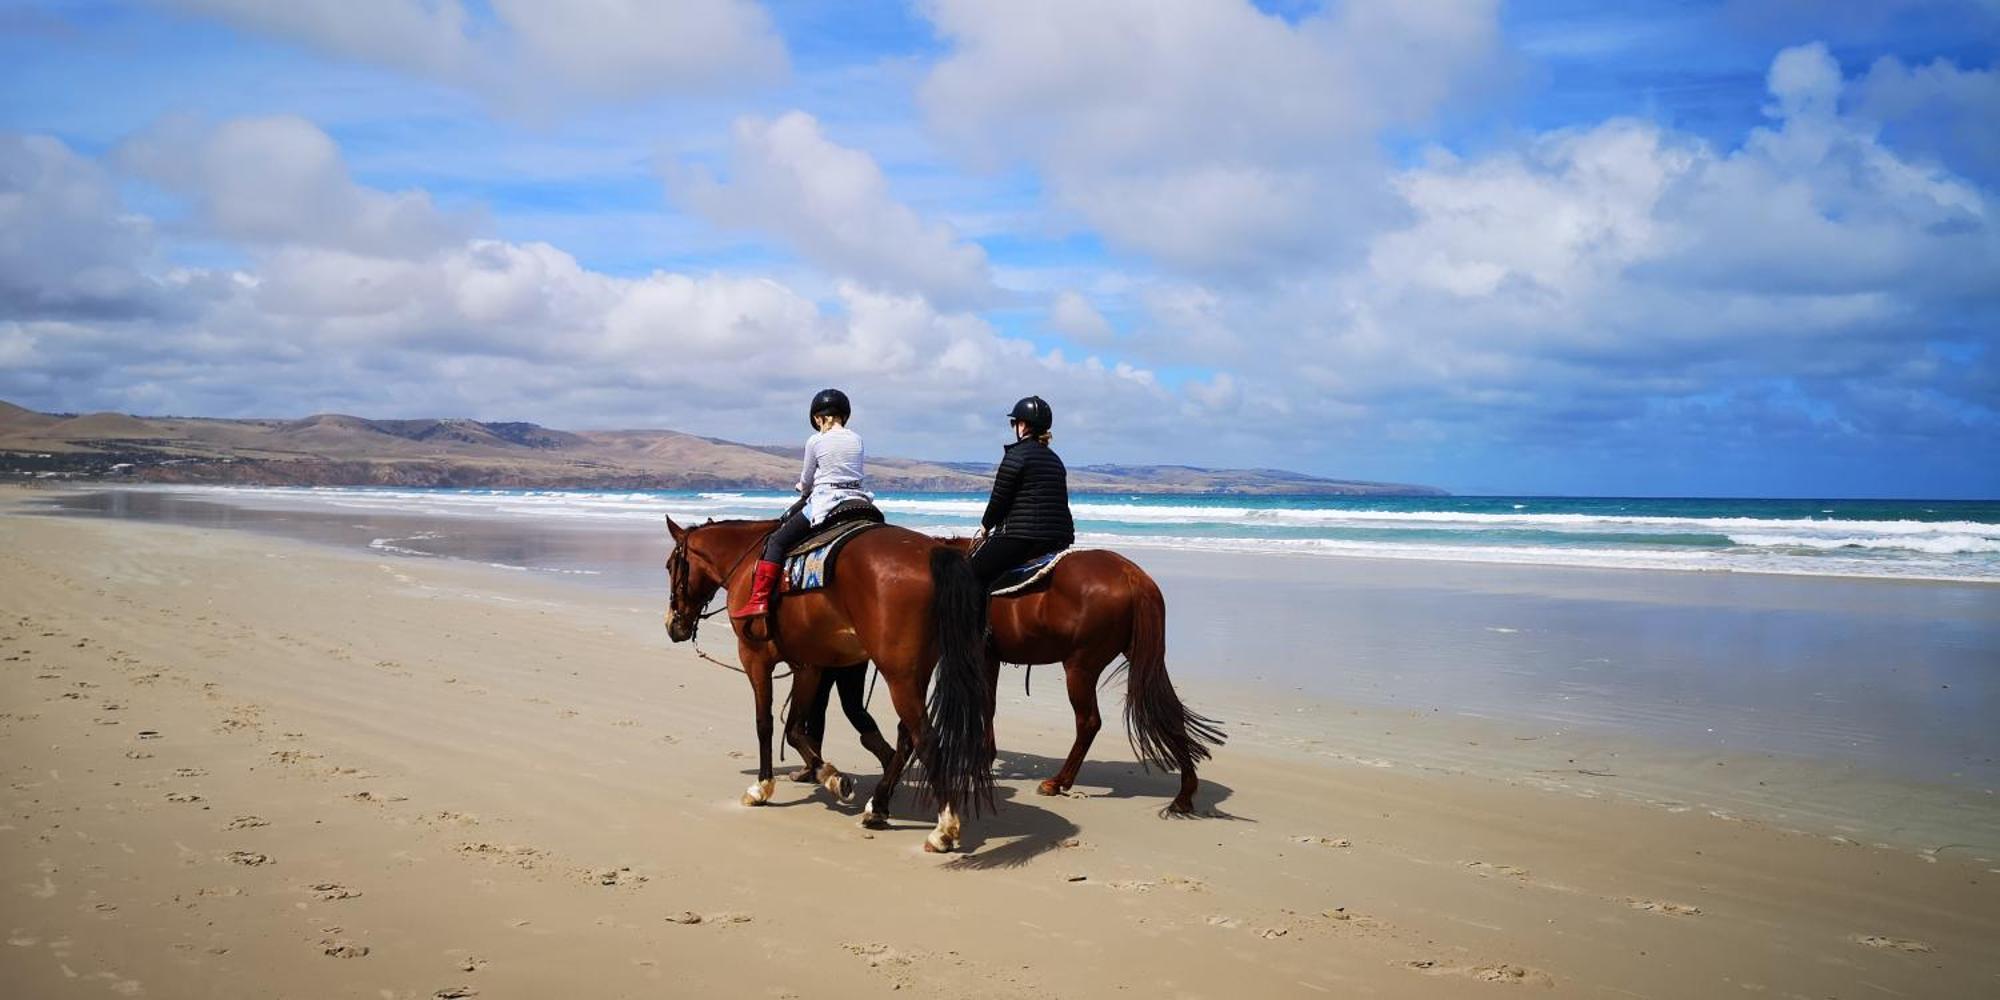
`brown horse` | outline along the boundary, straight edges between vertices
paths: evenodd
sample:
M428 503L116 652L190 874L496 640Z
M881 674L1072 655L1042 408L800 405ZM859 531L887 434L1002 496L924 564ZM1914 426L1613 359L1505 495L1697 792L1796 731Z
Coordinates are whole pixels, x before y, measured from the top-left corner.
M771 694L773 668L780 660L793 664L795 691L816 691L820 666L874 661L899 719L897 747L862 816L863 826L883 826L890 795L913 753L923 764L926 789L940 808L937 827L926 839L926 851L945 852L958 845L962 811L991 801L990 701L983 668L984 597L961 552L922 534L885 525L854 536L842 550L832 583L824 589L784 596L767 617L734 619L738 658L753 687L760 752L758 780L742 797L745 805L763 805L773 795ZM752 557L777 521L719 521L685 529L666 519L675 545L668 559L670 597L667 631L674 642L693 640L707 605L719 588L728 591L732 608L748 599ZM829 787L838 790L840 775L820 758L795 707L787 721L786 738ZM926 712L925 694L935 670L938 682Z
M993 597L987 611L992 637L987 679L989 694L997 690L999 663L1064 664L1067 693L1075 714L1076 736L1070 753L1056 774L1040 783L1038 793L1055 796L1071 788L1101 724L1097 700L1097 685L1106 668L1122 653L1127 676L1125 723L1131 745L1142 763L1180 773L1180 788L1166 810L1178 814L1191 814L1197 786L1196 762L1211 758L1211 749L1227 738L1216 722L1185 708L1168 678L1165 661L1165 600L1158 586L1144 570L1114 551L1077 549L1062 558L1044 581L1018 595ZM940 540L969 552L974 541L960 537Z

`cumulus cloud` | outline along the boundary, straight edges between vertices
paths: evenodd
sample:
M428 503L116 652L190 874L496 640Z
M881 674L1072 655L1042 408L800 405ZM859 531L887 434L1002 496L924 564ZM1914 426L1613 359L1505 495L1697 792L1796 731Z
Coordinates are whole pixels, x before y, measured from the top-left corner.
M922 294L845 281L823 302L764 276L668 272L621 276L595 271L551 244L453 235L419 193L392 194L356 184L323 132L296 120L241 119L206 128L155 128L114 155L193 203L198 235L242 247L247 259L239 268L177 269L148 254L152 223L121 206L104 167L43 136L0 136L0 217L10 222L1 241L0 396L56 406L243 415L346 409L384 415L463 414L583 426L664 425L741 439L786 440L799 436L798 407L818 387L839 384L852 392L878 446L913 453L964 455L970 442L999 437L1002 404L1032 391L1063 402L1067 425L1114 434L1145 413L1173 407L1173 395L1141 368L1043 352L966 313L941 309ZM69 265L90 264L94 253L171 306L117 323L83 322L49 302L69 303L93 288ZM65 257L60 244L9 243L16 234L54 236L73 230L78 237ZM238 171L223 168L247 153L251 162Z
M375 254L405 254L437 248L463 238L475 225L472 218L440 211L422 191L382 192L353 181L334 141L314 124L293 116L232 119L212 128L190 119L171 119L120 145L116 159L121 166L191 200L203 226L218 236L254 243L307 244Z
M997 296L984 249L959 237L947 224L925 220L891 194L887 180L870 154L828 140L814 117L796 110L772 120L745 118L735 124L727 179L719 180L695 167L676 172L669 180L674 194L692 208L721 225L775 234L827 271L892 291L919 293L940 304L960 307L993 301Z
M1993 123L2000 120L2000 73L1993 68L1964 68L1942 57L1927 64L1910 65L1890 55L1878 59L1855 85L1852 97L1856 115L1882 124L1886 138L1900 146L1934 156L1946 164L1988 180L2000 178L2000 131Z
M1486 61L1498 35L1494 4L1482 1L1435 4L1340 4L1291 23L1236 0L1202 0L1164 5L1137 0L1092 4L1044 2L995 6L970 0L934 0L925 11L953 48L923 84L922 98L934 129L969 155L997 163L1026 160L1049 180L1057 203L1118 244L1197 275L1287 272L1324 262L1384 221L1383 167L1376 143L1381 129L1421 121Z
M117 318L146 313L160 307L159 288L142 270L153 255L153 231L148 221L122 213L112 180L98 165L79 156L59 140L48 136L0 134L0 319L57 316Z
M1057 293L1051 304L1048 321L1051 328L1080 344L1103 345L1112 341L1116 332L1102 314L1082 295L1072 290Z
M457 0L295 0L276 4L247 0L168 0L175 7L346 58L366 62L480 93L512 105L537 106L563 96L624 99L769 81L784 72L785 49L763 8L750 0L576 0L559 4L520 0L492 0L489 20Z
M1149 297L1149 325L1163 342L1212 343L1225 331L1256 345L1239 356L1258 395L1287 395L1301 413L1411 433L1544 438L1557 430L1609 438L1643 428L1660 440L1756 414L1761 426L1780 427L1770 411L1790 409L1807 426L1834 435L1905 433L1918 426L1994 433L2000 417L1978 378L1940 378L1949 356L1991 367L1999 309L2000 239L1991 193L1948 171L1907 158L1882 143L1872 123L1838 111L1852 87L1822 46L1805 46L1779 54L1769 76L1771 122L1728 150L1644 121L1621 119L1538 135L1521 147L1466 160L1443 153L1396 175L1393 185L1411 221L1375 237L1363 265L1254 297L1185 286L1166 286Z

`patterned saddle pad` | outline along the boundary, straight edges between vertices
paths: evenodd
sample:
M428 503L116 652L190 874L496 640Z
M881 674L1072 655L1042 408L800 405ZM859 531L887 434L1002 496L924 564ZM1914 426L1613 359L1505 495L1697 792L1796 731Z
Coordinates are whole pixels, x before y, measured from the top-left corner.
M855 536L883 523L883 516L872 504L857 500L842 504L834 509L820 528L789 550L783 565L780 582L782 592L799 592L820 589L831 585L834 561L840 549Z
M1056 565L1075 549L1067 549L1037 557L1003 574L995 580L990 589L990 596L1009 596L1023 592L1044 581Z

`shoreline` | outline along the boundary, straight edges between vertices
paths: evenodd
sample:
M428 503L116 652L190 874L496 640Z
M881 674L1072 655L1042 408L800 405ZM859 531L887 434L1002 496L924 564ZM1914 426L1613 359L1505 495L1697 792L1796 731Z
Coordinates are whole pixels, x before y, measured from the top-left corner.
M1545 986L1553 995L1710 996L1743 988L1837 994L1858 978L1917 995L1968 995L2000 977L1994 851L1920 853L1871 846L1868 837L1788 832L1770 821L1630 803L1576 774L1550 785L1381 758L1361 733L1386 717L1361 712L1352 731L1311 724L1326 746L1296 746L1276 705L1267 716L1184 682L1198 708L1232 714L1231 741L1203 773L1205 820L1156 819L1169 778L1139 770L1115 732L1099 738L1073 798L1035 797L1031 783L1068 744L1068 711L1046 683L1031 700L1002 684L1000 811L968 823L972 854L941 861L916 850L926 823L903 794L895 830L866 837L825 793L781 782L778 805L751 811L735 804L752 739L743 682L664 642L655 608L621 595L436 560L394 560L241 533L160 525L0 516L7 656L0 745L12 788L3 852L12 947L0 952L0 973L39 996L95 995L128 982L154 996L263 992L405 997L468 985L506 996L574 989L584 968L596 993L876 994L892 987L979 996L1100 995L1125 988L1199 995L1486 996L1496 982ZM828 730L833 760L861 760L837 716ZM1406 731L1371 738L1406 751L1420 742Z
M1895 622L1931 643L1945 627L1991 645L2000 632L1988 604L1936 603L1956 593L1945 585L1884 591L1867 581L1661 576L1638 570L1397 563L1334 575L1319 557L1244 557L1216 560L1187 553L1135 553L1169 593L1169 657L1176 683L1200 698L1287 733L1303 718L1341 726L1341 738L1379 747L1369 760L1401 756L1413 767L1453 769L1561 787L1770 817L1813 816L1826 833L1870 829L1867 805L1831 809L1823 788L1852 789L1841 798L1876 805L1914 787L1933 808L1897 811L1910 830L1873 832L1915 850L1958 839L1945 817L1954 801L2000 790L2000 751L1981 732L1979 711L2000 693L1977 660L1913 662L1948 691L1912 692L1896 669L1877 670L1878 657L1909 657L1915 635L1877 633ZM663 600L664 533L594 524L536 528L519 519L238 508L199 498L200 518L178 521L81 515L86 520L197 527L294 541L398 564L436 563L649 607ZM1852 635L1818 640L1840 659L1821 662L1805 652L1745 680L1734 662L1772 641L1767 619L1785 620L1781 636L1844 626ZM1059 664L1031 670L1046 709L1061 710ZM1685 644L1679 634L1724 629L1739 638ZM1324 733L1290 732L1303 754L1316 755ZM1526 744L1539 751L1502 770L1496 763ZM1421 732L1423 738L1385 744L1376 731ZM1018 692L1022 667L1003 673L1002 695ZM1948 750L1950 730L1987 742ZM1855 640L1880 650L1850 656ZM1938 744L1921 757L1911 751L1924 740ZM1894 735L1916 727L1919 743ZM371 538L387 529L409 537Z
M1981 562L1979 572L1946 570L1840 554L1823 544L1809 546L1813 556L1755 555L1670 547L1590 548L1568 545L1472 545L1277 535L1165 535L1137 530L1102 531L1090 525L1118 523L1090 517L1091 499L1079 500L1080 545L1261 558L1269 556L1483 566L1847 580L1880 580L2000 588L2000 569ZM745 516L724 498L744 499L746 493L731 491L648 491L366 486L362 487L298 487L191 484L109 484L71 489L76 493L124 491L196 497L212 493L218 502L269 510L301 509L320 497L417 496L435 501L506 498L537 502L550 497L588 498L612 506L577 518L561 511L536 511L559 520L606 527L643 521L675 504L692 519L711 513ZM964 510L900 509L912 504L980 504L971 494L884 493L884 508L896 521L920 531L966 535L976 526ZM1489 523L1517 515L1439 511L1424 513L1329 508L1314 514L1337 517L1477 521ZM1728 532L1747 527L1823 528L1828 523L1861 525L1922 523L1943 529L1957 522L1836 521L1803 520L1731 522ZM1672 526L1715 521L1708 517L1632 514L1609 518L1615 523ZM458 510L431 509L436 516L520 520L523 512L470 508ZM1737 501L1724 499L1689 503L1876 503L1884 501ZM642 496L649 501L644 517L618 504ZM1165 528L1174 523L1142 517L1130 524ZM1565 502L1609 503L1617 498L1554 498ZM1939 504L1992 507L1988 501L1931 501ZM1175 494L1145 494L1152 500L1188 499ZM1464 502L1537 498L1444 498ZM1856 550L1865 553L1882 540L1864 540ZM1725 532L1718 521L1701 530L1713 534ZM770 493L774 511L783 505L783 497ZM1317 496L1308 499L1357 500L1353 497ZM1392 497L1389 502L1424 498ZM330 502L318 509L346 506ZM1272 498L1239 497L1246 502Z

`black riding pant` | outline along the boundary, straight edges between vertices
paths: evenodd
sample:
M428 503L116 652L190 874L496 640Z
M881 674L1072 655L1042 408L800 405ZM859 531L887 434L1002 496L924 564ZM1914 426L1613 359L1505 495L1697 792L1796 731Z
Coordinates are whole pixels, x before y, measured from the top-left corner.
M819 684L810 704L805 706L806 712L804 723L809 742L816 747L822 745L826 723L826 716L833 691L838 688L844 713L859 735L865 735L880 732L879 726L867 710L865 702L864 683L867 668L865 664L822 670Z
M787 552L792 546L805 539L812 528L803 511L790 515L782 520L777 528L767 537L762 556L763 561L781 562Z
M988 587L1003 574L1036 557L1058 551L1067 546L1060 542L1043 539L1016 538L1003 535L994 535L987 537L970 558L971 568L983 586Z

